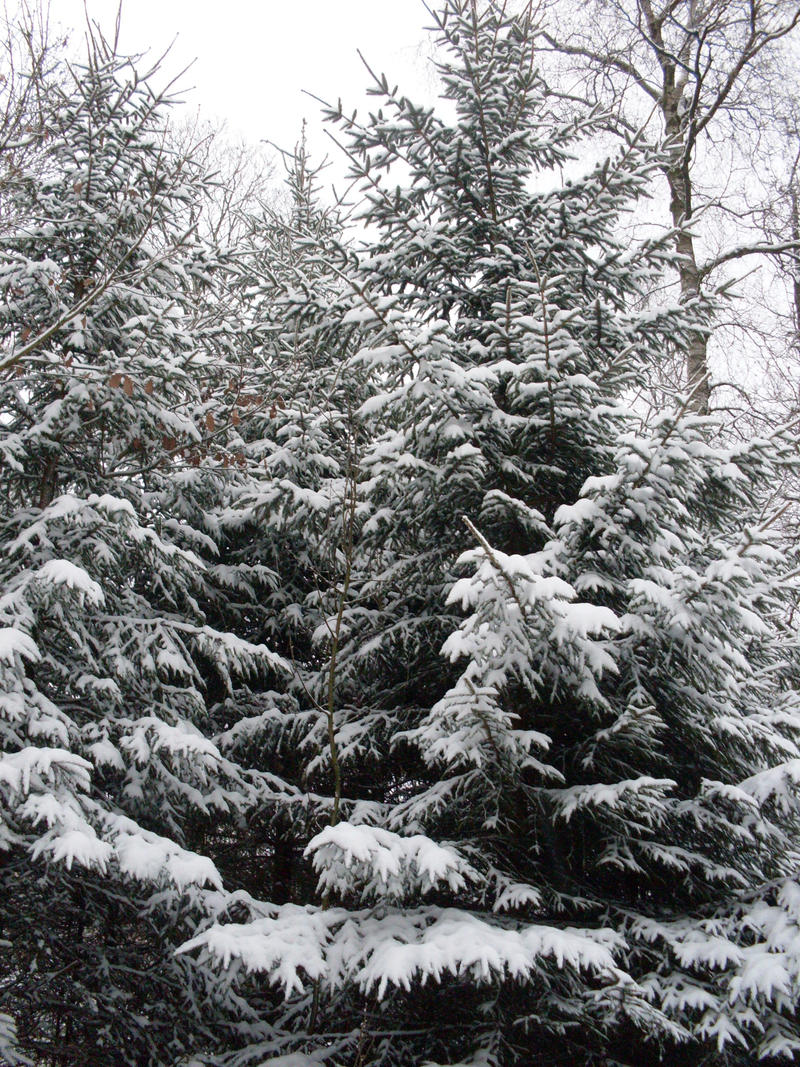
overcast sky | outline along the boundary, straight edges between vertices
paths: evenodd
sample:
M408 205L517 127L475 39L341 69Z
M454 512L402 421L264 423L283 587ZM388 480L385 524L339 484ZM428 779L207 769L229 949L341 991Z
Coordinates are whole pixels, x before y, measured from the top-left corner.
M333 102L340 96L345 104L362 105L369 77L356 52L359 48L376 71L383 70L410 95L430 99L433 82L427 66L431 47L423 28L431 20L419 0L123 0L121 45L125 51L160 53L174 40L168 68L174 72L195 61L181 83L193 88L184 98L208 117L225 119L232 130L255 140L266 138L290 149L295 144L303 117L308 120L313 150L319 156L330 149L318 121L319 105L302 93L304 89ZM51 0L51 19L71 29L76 38L85 24L83 0ZM88 12L111 32L118 0L86 0Z

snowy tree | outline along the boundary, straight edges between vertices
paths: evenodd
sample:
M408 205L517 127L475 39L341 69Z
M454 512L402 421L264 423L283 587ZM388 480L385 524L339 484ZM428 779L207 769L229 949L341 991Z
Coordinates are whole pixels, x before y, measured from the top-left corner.
M248 911L266 923L277 908L315 897L316 875L303 849L318 829L336 822L343 803L336 737L330 738L336 704L337 640L348 590L354 538L363 505L357 496L356 468L364 437L354 418L363 374L348 372L346 359L359 325L332 322L329 311L346 290L341 268L349 262L336 207L324 207L318 195L315 170L302 139L287 166L287 202L263 206L248 218L249 236L237 251L238 275L231 295L240 315L239 331L244 350L235 400L244 466L227 491L227 506L219 511L220 557L212 568L230 588L216 610L252 641L267 641L291 667L288 682L276 688L235 689L210 708L220 751L234 762L259 770L274 786L245 821L220 820L206 842L223 876L239 915L244 893ZM253 1006L259 1020L243 1019L231 1059L250 1063L298 1042L297 1006L285 1013L283 990L264 989L262 981L241 974L236 993ZM299 937L301 950L310 943L302 929L304 910L289 938Z
M2 1029L7 1058L14 1032L36 1062L74 1062L89 1051L95 1063L173 1063L187 1050L213 1044L214 1028L228 1011L202 976L171 956L174 944L195 930L200 917L222 907L220 875L210 860L194 851L208 822L257 806L270 784L227 759L211 739L207 699L212 678L226 690L236 677L264 677L284 667L273 653L209 623L208 606L219 602L213 510L230 475L237 439L220 381L227 381L226 348L197 295L215 286L219 259L197 239L191 213L209 192L202 172L189 156L174 153L165 134L167 95L151 88L158 71L143 76L97 34L90 38L87 59L43 98L44 134L2 187L5 217L11 220L0 247L2 565L0 664L2 675L0 787L3 966L0 993L17 1026Z
M682 1062L792 1053L794 971L791 955L792 778L799 725L789 681L793 656L775 621L777 559L758 492L785 460L780 440L726 451L710 445L710 422L689 414L694 395L648 426L628 404L636 382L653 371L668 346L684 346L708 327L710 309L696 300L654 310L645 295L673 256L674 234L632 244L620 226L663 162L631 138L622 151L580 178L560 182L554 174L604 118L591 112L565 124L550 113L548 91L534 69L529 17L507 17L500 6L450 0L435 20L446 54L439 67L446 105L442 112L416 106L376 77L380 108L362 122L339 111L372 238L354 265L339 268L347 287L329 321L361 328L358 352L347 363L371 391L357 413L367 443L359 459L350 580L326 651L331 683L333 815L305 847L319 877L320 903L295 899L250 924L218 924L184 946L237 972L261 972L291 998L273 1042L232 1058L233 1064L293 1051L301 1063L607 1063Z

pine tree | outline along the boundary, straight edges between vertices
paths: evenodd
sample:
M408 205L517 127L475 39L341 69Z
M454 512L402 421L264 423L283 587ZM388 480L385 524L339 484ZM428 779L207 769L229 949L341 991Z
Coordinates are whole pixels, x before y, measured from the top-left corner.
M229 1058L236 1065L290 1052L302 1063L440 1064L749 1062L753 1055L789 1055L796 1046L797 942L792 873L798 721L791 681L795 657L779 626L778 558L762 515L762 488L786 458L780 441L728 449L713 443L714 424L678 408L644 424L634 402L636 387L667 350L706 328L709 310L697 302L655 309L645 297L670 255L675 235L632 242L623 222L660 163L636 143L582 176L559 182L553 170L568 163L602 117L589 114L563 126L549 114L547 89L535 72L530 15L508 16L500 4L447 0L435 23L446 55L439 65L447 116L414 105L377 77L378 109L365 120L341 114L371 236L356 262L337 268L347 288L327 321L360 331L348 368L370 392L357 412L361 438L345 582L332 585L334 611L318 645L319 673L330 681L327 809L313 795L305 853L320 877L316 904L298 880L296 896L251 923L218 924L183 946L199 960L224 962L223 982L247 990L241 971L259 974L289 997L271 1038Z
M166 136L166 94L152 89L157 70L143 76L98 35L90 39L88 57L45 95L38 143L3 185L5 219L11 220L0 247L1 459L0 737L0 825L3 962L1 974L3 1054L14 1061L13 1042L38 1062L73 1063L86 1055L96 1064L173 1064L192 1049L212 1048L242 1011L220 997L209 977L173 954L174 946L227 904L213 862L195 851L211 821L257 807L269 783L223 756L210 737L209 693L232 688L235 678L282 672L281 661L266 649L209 624L209 606L219 603L214 511L235 468L237 437L226 398L226 348L212 322L198 315L221 270L219 257L198 239L192 217L208 193L207 180L190 156L174 153Z

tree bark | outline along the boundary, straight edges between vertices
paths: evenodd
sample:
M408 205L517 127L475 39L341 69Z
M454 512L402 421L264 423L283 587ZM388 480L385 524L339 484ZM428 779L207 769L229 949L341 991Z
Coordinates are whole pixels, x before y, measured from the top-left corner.
M692 216L691 182L682 131L676 106L665 109L665 123L667 136L675 142L675 162L665 169L670 195L670 209L673 226L678 230L677 250L681 258L677 268L682 300L687 301L699 295L701 274L697 259L693 235L688 227ZM691 394L688 407L700 414L708 414L710 402L710 382L708 364L708 343L706 334L695 330L689 338L686 354L686 370L687 384Z

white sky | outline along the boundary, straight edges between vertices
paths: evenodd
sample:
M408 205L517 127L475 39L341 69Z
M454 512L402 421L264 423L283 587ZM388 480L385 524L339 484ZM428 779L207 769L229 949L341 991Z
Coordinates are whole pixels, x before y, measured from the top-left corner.
M304 89L334 103L339 96L345 105L361 107L368 101L363 92L370 79L355 50L360 49L375 71L383 71L408 94L428 101L434 92L429 68L430 42L423 28L431 21L420 0L123 0L121 44L123 51L159 54L174 40L167 69L173 73L196 61L180 83L194 90L184 94L187 102L209 118L226 120L231 132L255 141L264 137L290 150L297 139L303 117L308 120L312 152L319 157L332 150L319 122L319 105L302 93ZM71 29L77 39L85 22L83 0L51 0L51 20ZM108 33L112 32L118 0L86 0L87 10Z

